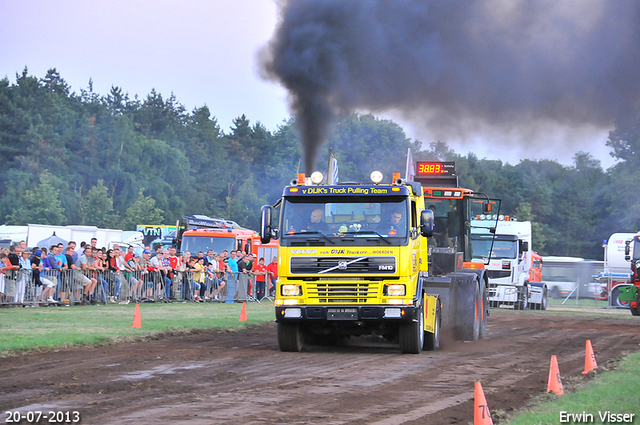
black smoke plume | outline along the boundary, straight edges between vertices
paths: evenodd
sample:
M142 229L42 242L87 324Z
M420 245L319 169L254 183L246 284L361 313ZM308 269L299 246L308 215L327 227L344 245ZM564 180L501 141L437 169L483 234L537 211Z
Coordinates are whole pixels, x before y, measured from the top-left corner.
M325 141L331 122L338 114L354 111L382 112L395 111L430 128L437 134L455 133L459 137L471 136L481 127L497 128L509 132L532 134L544 126L610 128L614 121L637 107L640 96L640 3L636 0L476 0L293 0L280 3L280 22L275 34L262 53L262 70L266 77L278 81L288 89L291 103L305 151L305 171L312 171L319 146Z

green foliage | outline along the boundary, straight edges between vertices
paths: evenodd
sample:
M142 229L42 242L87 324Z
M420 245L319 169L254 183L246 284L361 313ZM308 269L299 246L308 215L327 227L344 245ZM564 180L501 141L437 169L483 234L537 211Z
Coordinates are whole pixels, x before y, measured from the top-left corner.
M108 189L101 178L97 184L88 191L82 201L82 212L83 224L88 225L96 226L100 228L112 228L115 223L115 218L113 204L113 199L109 196Z
M45 171L40 175L39 182L33 189L26 190L23 196L18 199L14 203L14 211L7 216L7 223L17 225L25 225L31 223L40 224L59 225L66 222L63 208L59 198L59 191L51 184L51 175Z
M137 225L141 223L159 223L163 222L163 211L155 206L156 201L152 197L144 195L144 188L141 188L135 201L126 211L121 225L124 230L135 230Z

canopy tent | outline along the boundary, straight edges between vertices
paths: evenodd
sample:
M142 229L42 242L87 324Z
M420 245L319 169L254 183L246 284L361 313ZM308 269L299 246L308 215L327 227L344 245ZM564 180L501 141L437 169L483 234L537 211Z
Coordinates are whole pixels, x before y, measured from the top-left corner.
M60 243L61 243L66 247L68 243L69 242L63 239L64 238L59 237L53 232L52 236L51 236L40 241L37 244L38 247L43 247L47 248L47 251L52 245L56 245Z

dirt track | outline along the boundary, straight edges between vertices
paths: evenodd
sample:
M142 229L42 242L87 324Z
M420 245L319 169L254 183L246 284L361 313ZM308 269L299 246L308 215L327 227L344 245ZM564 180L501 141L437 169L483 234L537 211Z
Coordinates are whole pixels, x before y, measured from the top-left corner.
M283 353L278 350L273 322L237 332L203 332L142 342L23 355L0 359L0 410L80 411L83 424L251 424L255 423L378 424L466 424L473 421L473 382L481 379L491 412L509 412L523 406L530 398L546 390L550 356L556 353L566 390L571 377L580 380L584 364L585 339L591 339L598 363L602 365L640 347L640 321L616 319L581 319L571 316L550 316L543 313L496 311L489 319L489 338L475 343L449 342L440 351L413 355L400 355L397 346L374 338L357 338L340 347L312 347L303 353Z

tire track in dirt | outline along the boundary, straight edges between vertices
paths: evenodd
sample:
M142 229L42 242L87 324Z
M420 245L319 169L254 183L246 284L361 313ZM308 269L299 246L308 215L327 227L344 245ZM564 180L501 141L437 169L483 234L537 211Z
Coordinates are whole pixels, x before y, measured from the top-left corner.
M301 353L283 353L278 350L274 324L270 323L236 332L209 331L133 343L33 353L3 359L0 380L0 410L36 410L44 404L55 410L79 410L83 416L83 423L109 424L220 423L240 424L267 423L379 424L418 423L443 424L471 422L473 417L473 382L481 379L491 410L510 412L523 406L531 396L544 393L551 353L558 356L562 376L579 375L584 364L584 343L591 338L599 365L638 349L640 322L618 319L587 319L571 316L550 316L544 313L507 311L494 311L489 320L488 339L471 343L445 340L441 351L419 355L401 355L396 345L371 337L354 338L344 347L312 347Z

